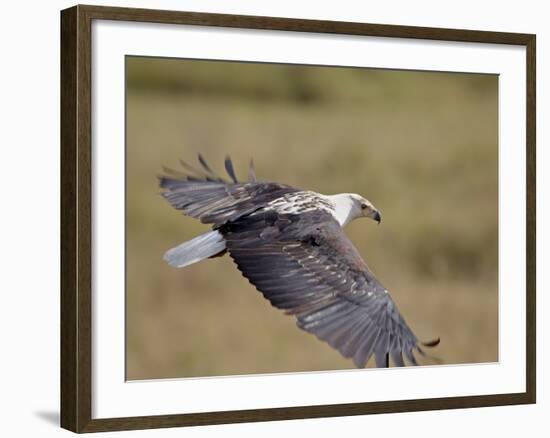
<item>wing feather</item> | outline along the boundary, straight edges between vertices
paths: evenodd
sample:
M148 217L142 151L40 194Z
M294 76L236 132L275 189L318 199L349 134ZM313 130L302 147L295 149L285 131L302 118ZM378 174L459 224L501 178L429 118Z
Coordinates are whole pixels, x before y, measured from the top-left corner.
M274 218L267 212L241 217L220 227L220 231L224 236L229 253L242 273L273 305L296 317L298 327L326 342L346 357L352 358L357 367L365 367L371 356L375 358L376 366L388 366L390 357L395 365L404 366L403 356L411 363L416 364L413 351L419 351L418 340L401 316L387 290L374 276L335 220L328 213L320 211L291 215L281 214Z
M229 156L227 156L224 163L225 165L226 170L229 176L230 176L234 183L238 183L238 181L235 174L232 162Z
M250 182L257 182L257 178L256 176L254 164L253 160L250 160L249 165L248 177Z
M198 155L198 159L205 171L212 175L215 175L211 168L210 167L207 163L203 156L199 153Z
M180 163L185 172L164 168L165 175L159 176L159 184L162 190L161 194L172 206L187 215L198 219L202 222L218 226L253 212L285 194L300 191L290 186L271 182L257 182L254 176L249 182L238 182L229 156L225 162L225 167L232 181L228 182L216 175L203 157L199 153L198 160L204 172L181 160Z

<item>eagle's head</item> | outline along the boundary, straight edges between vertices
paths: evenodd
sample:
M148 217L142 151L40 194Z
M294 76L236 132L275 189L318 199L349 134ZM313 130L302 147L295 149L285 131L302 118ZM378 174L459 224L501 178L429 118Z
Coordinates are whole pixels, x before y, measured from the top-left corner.
M352 198L355 219L356 218L361 217L366 217L374 220L378 223L382 222L381 221L381 214L379 210L368 200L361 196L357 194L352 194L348 195Z
M334 214L335 218L342 227L346 225L353 220L362 217L370 218L379 223L381 222L381 213L372 203L358 194L348 193L342 193L340 194L326 196L334 204Z

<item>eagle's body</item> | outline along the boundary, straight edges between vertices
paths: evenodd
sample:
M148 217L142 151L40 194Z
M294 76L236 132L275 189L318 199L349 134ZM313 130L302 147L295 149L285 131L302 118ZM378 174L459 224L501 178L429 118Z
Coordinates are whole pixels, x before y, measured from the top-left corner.
M162 177L160 181L164 196L176 209L213 226L213 230L168 251L164 257L171 266L181 267L228 252L242 273L273 305L296 317L298 326L330 344L346 357L351 357L358 367L364 367L371 356L375 357L377 366L387 366L390 355L395 365L404 366L403 356L413 364L417 364L412 351L422 352L417 339L399 313L387 290L374 276L341 228L357 217L368 217L380 222L380 213L370 202L356 194L324 195L273 182L258 182L251 167L248 182L237 182L230 160L226 160L226 168L233 182L227 182L215 175L199 154L204 171L200 177L180 174ZM186 168L198 172L182 162Z

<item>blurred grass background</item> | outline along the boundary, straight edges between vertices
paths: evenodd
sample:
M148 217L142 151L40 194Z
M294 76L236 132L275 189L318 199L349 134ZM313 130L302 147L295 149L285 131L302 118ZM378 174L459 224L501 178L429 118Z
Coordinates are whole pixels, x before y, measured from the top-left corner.
M127 57L127 218L127 379L140 379L306 371L353 368L353 364L331 348L295 326L294 319L274 308L242 277L228 256L203 262L180 270L169 267L161 258L166 250L205 231L209 228L178 213L159 194L157 178L164 166L178 168L178 159L193 161L199 151L221 173L225 154L231 154L238 172L244 180L248 161L253 157L259 179L277 181L324 193L357 192L373 202L383 212L382 226L358 219L345 230L377 276L390 291L405 318L420 339L427 340L441 336L441 345L430 351L446 364L498 361L498 77L490 75L364 69Z

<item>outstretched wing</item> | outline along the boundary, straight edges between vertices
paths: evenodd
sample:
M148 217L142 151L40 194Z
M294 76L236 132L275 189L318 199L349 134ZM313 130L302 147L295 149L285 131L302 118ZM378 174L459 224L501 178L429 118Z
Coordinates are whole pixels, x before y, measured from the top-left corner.
M166 174L160 177L160 187L164 190L161 195L169 201L171 205L185 214L198 219L205 223L219 225L250 213L264 206L269 202L282 196L287 193L299 191L297 189L286 185L270 182L257 182L252 162L250 164L248 182L239 182L235 174L231 160L227 157L225 161L225 168L232 181L227 181L215 174L208 165L200 153L198 158L203 170L196 169L184 162L180 163L190 174L164 168Z
M300 328L315 335L339 351L343 356L352 358L358 367L364 367L371 356L375 356L377 367L388 366L388 356L399 366L404 366L403 355L411 364L417 364L412 351L421 351L416 337L405 322L386 289L373 275L339 225L329 213L317 211L294 215L282 215L272 211L260 211L226 224L220 229L225 239L230 254L243 274L274 306L294 315Z

